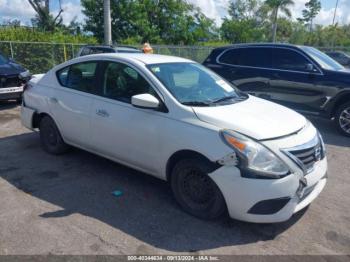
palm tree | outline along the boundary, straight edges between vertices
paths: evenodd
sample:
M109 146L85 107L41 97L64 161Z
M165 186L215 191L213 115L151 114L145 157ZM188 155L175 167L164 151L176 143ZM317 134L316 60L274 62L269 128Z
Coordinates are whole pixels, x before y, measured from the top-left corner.
M291 17L291 12L289 8L288 7L295 4L293 0L265 0L265 4L271 9L272 13L273 24L272 31L272 41L275 42L276 40L277 24L278 12L280 11L289 17Z

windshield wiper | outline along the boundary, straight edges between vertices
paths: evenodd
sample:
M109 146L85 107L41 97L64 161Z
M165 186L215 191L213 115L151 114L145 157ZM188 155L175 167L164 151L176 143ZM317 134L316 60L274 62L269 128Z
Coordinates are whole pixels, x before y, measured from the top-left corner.
M236 96L228 96L221 98L213 101L212 103L217 103L222 102L227 100L236 99L240 99Z
M189 101L181 103L184 105L193 106L211 106L212 104L211 102L197 101Z

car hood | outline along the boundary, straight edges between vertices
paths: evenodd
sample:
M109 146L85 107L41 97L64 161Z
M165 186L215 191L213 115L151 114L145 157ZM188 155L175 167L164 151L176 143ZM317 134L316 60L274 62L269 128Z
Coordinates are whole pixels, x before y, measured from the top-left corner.
M224 129L230 129L246 135L258 140L269 139L283 136L291 134L303 128L307 124L306 118L296 112L285 107L269 101L251 96L249 98L241 102L228 105L205 107L193 107L194 112L200 120L217 126Z
M20 73L24 71L25 71L25 69L19 65L15 63L7 63L3 64L0 64L0 75L6 76L9 75L15 75Z

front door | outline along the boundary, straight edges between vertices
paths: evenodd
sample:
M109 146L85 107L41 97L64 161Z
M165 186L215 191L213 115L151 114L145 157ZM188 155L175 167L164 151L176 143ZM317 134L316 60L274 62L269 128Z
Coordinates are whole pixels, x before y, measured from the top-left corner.
M122 63L105 61L102 71L101 91L99 96L94 99L91 112L91 139L96 151L105 156L154 174L158 168L160 156L161 137L159 134L159 128L164 122L164 113L159 111L137 108L131 105L131 99L132 95L149 93L157 97L157 94L151 86L140 73L132 67Z
M269 82L269 95L271 100L278 103L297 110L312 113L317 112L325 101L327 88L321 87L323 76L322 71L311 61L304 55L292 49L275 47L270 49L273 54L273 68L271 78Z

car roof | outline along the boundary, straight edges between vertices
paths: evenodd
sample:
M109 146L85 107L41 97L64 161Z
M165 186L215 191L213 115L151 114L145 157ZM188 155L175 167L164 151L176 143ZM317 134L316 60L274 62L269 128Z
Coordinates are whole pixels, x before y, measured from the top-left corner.
M302 45L296 45L285 43L245 43L243 44L235 44L219 47L215 49L218 50L224 50L232 48L243 47L285 47L292 48L296 49L302 47Z
M111 46L109 45L84 45L83 48L95 48L100 49L98 48L105 49L109 49L126 50L140 50L137 48L132 46L122 45Z
M121 58L125 60L132 60L140 62L147 65L148 64L172 63L177 63L182 62L193 63L193 61L191 60L179 57L163 55L154 54L134 53L105 53L101 54L93 54L85 56L80 57L73 60L84 60L87 58L92 59L102 59L111 58L109 59L117 58Z

